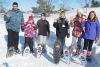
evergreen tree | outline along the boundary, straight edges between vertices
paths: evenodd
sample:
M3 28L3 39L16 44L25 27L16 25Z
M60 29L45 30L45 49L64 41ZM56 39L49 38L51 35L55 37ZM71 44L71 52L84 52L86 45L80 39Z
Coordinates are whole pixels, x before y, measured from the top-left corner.
M54 7L52 4L52 0L37 0L37 2L38 6L36 7L32 7L33 12L36 13L43 13L43 12L47 13L51 13L53 11Z
M99 7L100 6L100 2L95 0L92 0L92 1L91 5L92 3L91 7Z

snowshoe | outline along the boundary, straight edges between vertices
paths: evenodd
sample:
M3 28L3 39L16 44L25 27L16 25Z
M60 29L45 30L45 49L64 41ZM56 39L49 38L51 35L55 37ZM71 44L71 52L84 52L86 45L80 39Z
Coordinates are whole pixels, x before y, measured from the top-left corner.
M80 59L82 65L86 65L87 63L87 61L85 57L81 55L79 59Z
M68 65L69 63L70 65L70 60L71 56L69 52L70 51L65 51L64 53L64 57Z
M79 56L81 52L81 45L77 45L76 54L76 56Z
M58 40L57 40L54 45L53 52L54 63L57 64L59 63L61 55L61 42Z
M35 52L35 48L31 50L30 53L34 54Z
M67 64L71 64L70 63L71 58L70 60L71 56L71 55L68 49L64 49L66 50L63 50L64 56L63 54L63 58L61 58L61 62L62 61Z
M42 53L46 53L47 52L45 47L42 47Z
M19 49L17 49L16 51L15 49L15 54L20 54L21 53Z
M44 50L43 48L42 53L46 53L47 52L45 48Z
M15 50L14 47L10 47L7 51L6 57L10 57L13 56Z
M27 46L22 52L22 56L26 56L26 55L30 54L30 48Z
M42 51L42 46L40 44L37 48L36 57L41 57Z
M88 61L86 62L91 62L91 56L87 56L86 60Z

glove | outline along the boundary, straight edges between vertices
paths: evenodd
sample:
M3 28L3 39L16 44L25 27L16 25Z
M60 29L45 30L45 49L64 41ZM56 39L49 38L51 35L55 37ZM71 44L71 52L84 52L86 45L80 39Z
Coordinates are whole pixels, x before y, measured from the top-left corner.
M96 37L95 42L96 43L98 43L99 37Z
M24 29L21 25L21 31L24 32Z
M70 36L69 32L67 35L67 38L71 37Z
M68 38L70 37L70 29L68 29L67 39Z
M48 33L48 38L50 38L50 33Z

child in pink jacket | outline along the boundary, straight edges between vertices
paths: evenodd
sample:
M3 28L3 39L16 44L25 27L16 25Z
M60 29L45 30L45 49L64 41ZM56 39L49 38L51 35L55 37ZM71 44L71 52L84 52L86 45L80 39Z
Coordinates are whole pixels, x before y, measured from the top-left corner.
M24 49L27 47L25 46L29 46L30 50L30 53L33 53L34 52L33 48L34 44L33 39L34 38L36 34L37 26L34 22L33 16L29 16L29 18L27 22L25 23L23 23L22 27L24 30L25 41L24 45Z

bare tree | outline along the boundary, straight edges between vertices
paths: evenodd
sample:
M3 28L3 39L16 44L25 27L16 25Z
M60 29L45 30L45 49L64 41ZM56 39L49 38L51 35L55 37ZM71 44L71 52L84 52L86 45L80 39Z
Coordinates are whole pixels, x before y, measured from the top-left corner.
M9 4L9 0L0 0L0 12L5 12L6 11L6 7L4 7L4 5L8 6Z
M2 0L0 0L0 13L2 13L4 11L3 4Z
M70 10L70 3L69 5L70 1L68 0L62 0L60 9L62 9L66 11Z

